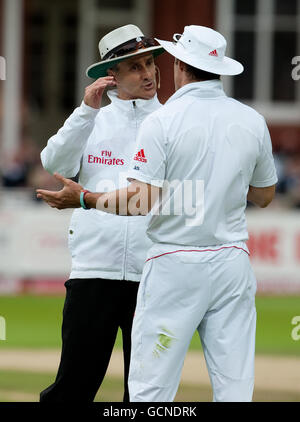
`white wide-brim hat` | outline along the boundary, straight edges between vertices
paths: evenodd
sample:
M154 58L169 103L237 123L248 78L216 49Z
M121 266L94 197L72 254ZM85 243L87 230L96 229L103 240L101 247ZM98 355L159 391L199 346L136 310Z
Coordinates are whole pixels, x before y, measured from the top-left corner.
M155 38L156 41L169 53L183 62L201 70L215 74L222 75L237 75L243 72L244 68L242 64L235 60L225 56L225 54L227 43L224 37L219 33L207 27L192 25L184 28L183 34L174 34L173 38L173 42L166 41Z
M155 45L155 42L153 38L146 38L142 32L136 25L128 24L112 31L105 35L100 41L98 46L100 54L101 61L89 66L86 71L86 75L92 78L97 78L107 76L107 70L113 67L118 63L132 57L147 53L151 53L155 57L164 52L163 46Z

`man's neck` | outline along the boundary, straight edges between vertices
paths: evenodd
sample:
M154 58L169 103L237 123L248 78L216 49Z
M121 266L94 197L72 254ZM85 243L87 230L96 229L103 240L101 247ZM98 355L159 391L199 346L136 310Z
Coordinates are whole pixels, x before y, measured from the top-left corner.
M185 78L180 85L180 86L177 87L177 90L188 84L199 82L203 82L208 81L213 79L197 79Z

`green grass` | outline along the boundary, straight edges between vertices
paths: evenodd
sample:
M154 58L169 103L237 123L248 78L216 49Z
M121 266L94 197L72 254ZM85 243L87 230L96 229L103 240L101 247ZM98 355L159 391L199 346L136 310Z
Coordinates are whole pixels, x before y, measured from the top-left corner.
M56 374L42 373L34 373L22 371L0 371L0 402L24 402L26 401L35 402L39 401L39 393L53 382ZM210 387L205 385L199 385L181 384L176 395L175 402L208 402L212 400L212 392ZM95 399L96 402L121 402L123 395L123 382L122 378L116 377L105 377L101 387ZM299 395L296 391L295 393L282 391L271 391L261 390L256 388L254 391L253 401L272 402L299 402Z
M6 341L0 341L0 347L15 348L55 348L60 347L61 343L60 338L60 330L62 318L62 312L64 297L44 296L26 296L0 296L0 314L6 319Z
M0 348L59 348L61 344L60 334L62 317L62 312L64 297L44 296L0 296L0 314L6 319L6 341L0 341ZM300 356L300 341L294 341L291 337L291 332L294 327L291 323L293 317L300 314L300 297L269 297L257 296L256 301L258 318L257 323L257 334L256 349L257 353L283 354L296 355ZM191 349L197 349L202 348L197 334L195 334L191 343ZM121 347L122 342L120 332L116 344L117 347Z
M300 315L300 297L256 297L257 319L256 350L260 353L283 354L290 354L300 356L300 340L296 341L292 339L291 334L292 330L296 326L291 324L292 318L295 316Z
M53 382L55 378L55 374L45 373L38 373L22 371L0 370L0 390L11 391L16 391L16 385L18 390L27 393L36 393L49 385Z

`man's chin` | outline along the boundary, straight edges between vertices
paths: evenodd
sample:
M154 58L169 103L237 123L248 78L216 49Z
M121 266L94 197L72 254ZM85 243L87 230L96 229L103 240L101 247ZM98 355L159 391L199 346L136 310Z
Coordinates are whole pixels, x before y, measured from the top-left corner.
M143 89L143 94L142 94L144 99L149 99L153 98L156 94L156 87L153 87L151 90Z

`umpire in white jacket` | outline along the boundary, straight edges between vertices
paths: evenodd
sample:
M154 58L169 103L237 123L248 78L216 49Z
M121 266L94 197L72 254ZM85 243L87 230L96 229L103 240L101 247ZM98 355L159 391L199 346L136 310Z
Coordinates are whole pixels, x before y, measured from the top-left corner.
M55 382L40 394L41 402L58 402L75 401L88 402L93 400L105 376L119 327L122 331L124 359L124 401L128 401L128 389L127 384L131 343L130 337L138 287L147 251L151 244L145 233L148 217L124 218L92 209L87 210L81 209L74 210L69 229L69 247L72 257L72 267L70 277L66 284L66 297L63 313L61 361ZM162 47L156 45L153 39L145 37L139 28L133 25L127 25L109 33L99 41L101 61L87 68L87 75L98 80L86 88L84 100L66 121L63 127L51 138L41 154L42 165L51 173L58 172L71 179L79 173L79 182L91 191L114 190L129 184L124 176L135 148L136 137L139 126L146 116L160 107L156 94L156 69L153 58L164 51ZM104 88L112 86L118 88L107 93L112 103L100 109Z

